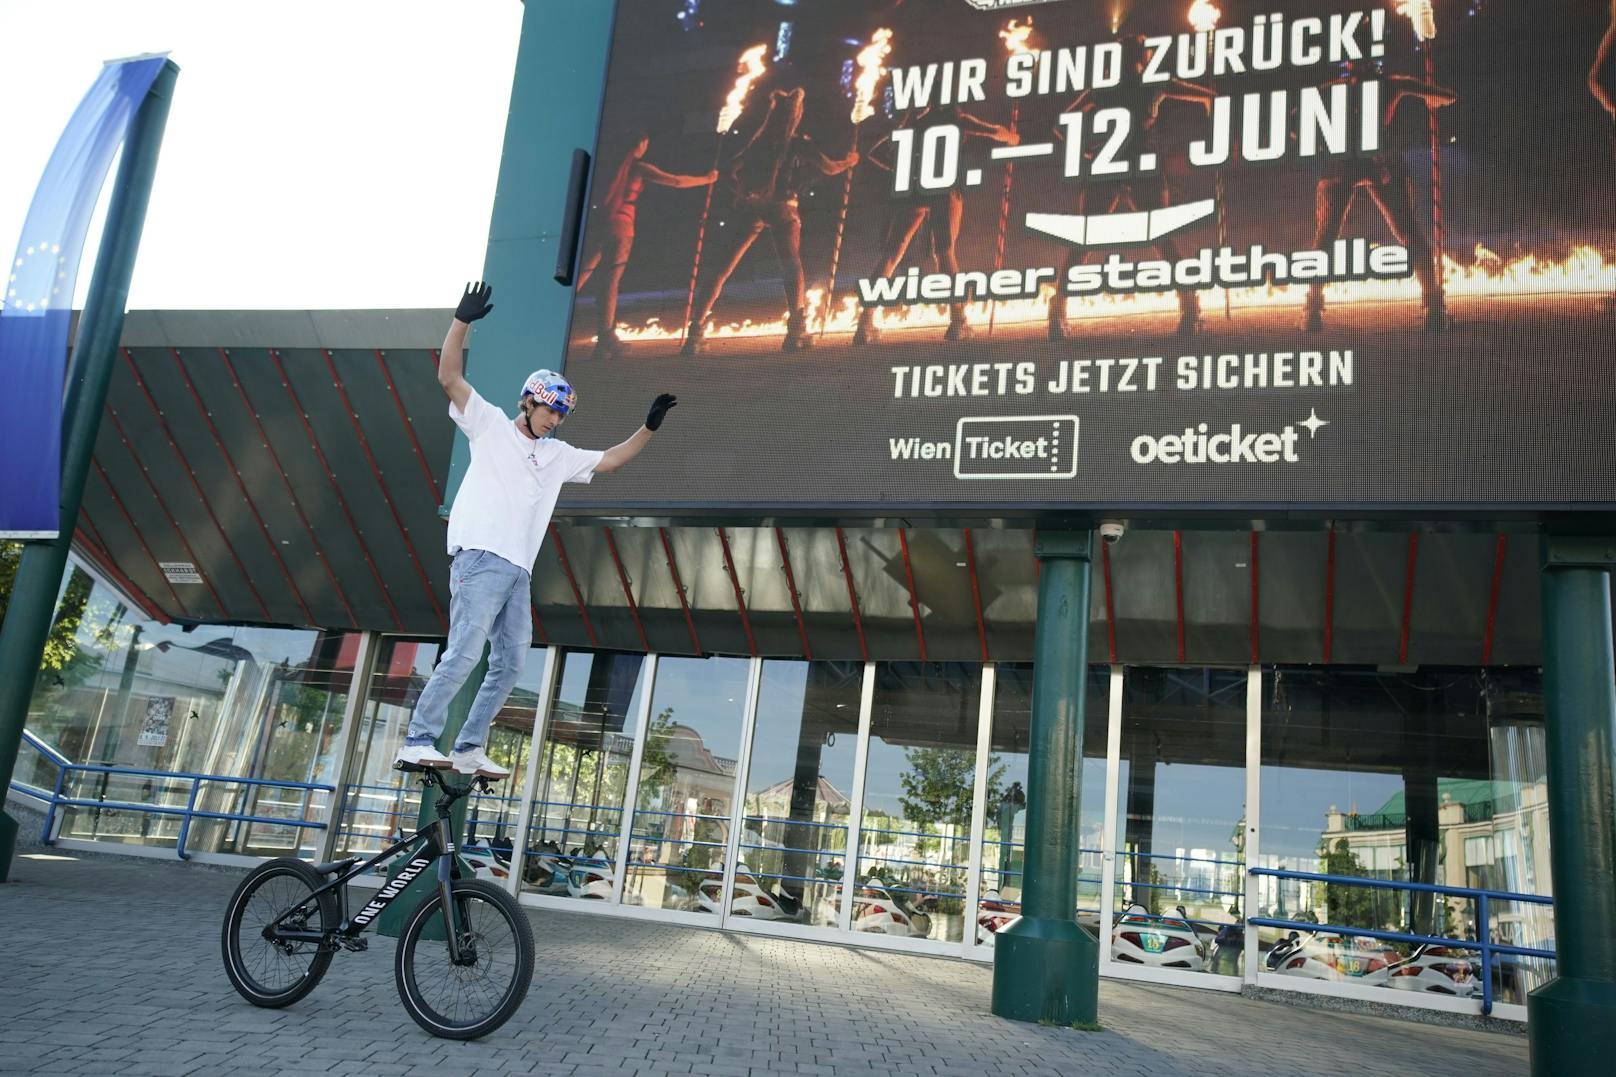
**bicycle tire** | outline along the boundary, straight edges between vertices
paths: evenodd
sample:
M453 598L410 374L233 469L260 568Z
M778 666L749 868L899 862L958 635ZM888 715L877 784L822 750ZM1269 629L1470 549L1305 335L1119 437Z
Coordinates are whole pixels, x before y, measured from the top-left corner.
M447 940L425 940L424 933L435 921L442 931L441 892L435 889L412 913L401 934L395 958L395 978L402 1003L419 1026L436 1037L461 1040L478 1038L502 1026L517 1010L526 997L534 967L534 943L531 925L518 903L507 892L485 881L464 879L451 883L463 947L470 944L477 953L473 965L456 968L449 959ZM444 1002L431 997L437 993L423 987L423 976L429 984L440 979L471 987L480 977L484 982L477 991L495 990L498 994L485 1005L480 1001L469 1004L471 1012L444 1013ZM499 938L490 934L502 928Z
M239 994L257 1007L279 1008L291 1005L307 995L323 979L334 954L311 943L278 944L261 937L262 929L290 908L304 903L326 880L308 864L295 858L278 858L262 864L242 880L228 903L221 939L226 974ZM337 927L338 906L333 892L328 891L314 898L313 907L301 919L299 929L326 931Z

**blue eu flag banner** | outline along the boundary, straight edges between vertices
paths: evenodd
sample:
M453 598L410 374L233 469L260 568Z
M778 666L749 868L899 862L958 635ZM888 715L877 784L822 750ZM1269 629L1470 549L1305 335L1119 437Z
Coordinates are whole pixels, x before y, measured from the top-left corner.
M8 267L0 312L0 538L53 538L58 535L62 406L71 304L89 222L108 171L134 117L166 59L161 55L108 62L78 107L59 140L37 188L15 254Z

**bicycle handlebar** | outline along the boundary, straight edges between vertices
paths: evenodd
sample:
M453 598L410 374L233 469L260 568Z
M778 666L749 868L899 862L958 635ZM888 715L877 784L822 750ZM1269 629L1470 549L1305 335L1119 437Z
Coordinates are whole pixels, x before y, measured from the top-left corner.
M447 815L450 808L457 801L475 792L488 795L492 790L490 778L480 774L474 775L468 783L458 786L448 781L442 769L401 762L394 765L401 772L417 774L422 785L437 788L440 793L437 803L437 814Z

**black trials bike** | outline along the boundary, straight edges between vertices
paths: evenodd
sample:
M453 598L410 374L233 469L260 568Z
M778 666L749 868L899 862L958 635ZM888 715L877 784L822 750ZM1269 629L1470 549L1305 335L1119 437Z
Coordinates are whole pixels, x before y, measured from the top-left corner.
M226 972L235 989L252 1004L268 1008L286 1007L307 995L320 981L338 950L367 950L363 933L411 881L436 866L437 887L409 915L399 937L395 961L396 984L404 1006L416 1023L436 1037L473 1040L498 1028L517 1011L528 990L535 963L532 925L510 894L487 881L464 878L458 867L450 820L451 806L474 790L489 791L488 779L478 776L464 786L452 785L438 769L400 762L395 769L417 774L423 786L437 787L436 820L362 864L358 856L316 866L292 857L266 861L243 880L229 901L223 927L222 946ZM403 868L357 911L349 914L346 883L399 854L409 857Z

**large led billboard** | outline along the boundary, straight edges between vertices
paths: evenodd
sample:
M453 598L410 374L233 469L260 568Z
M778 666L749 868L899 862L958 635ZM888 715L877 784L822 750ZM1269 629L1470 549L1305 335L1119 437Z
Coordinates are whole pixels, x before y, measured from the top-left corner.
M631 431L655 392L677 392L682 403L649 452L612 480L568 490L567 509L1025 509L1054 505L1112 510L1293 507L1446 509L1616 506L1616 66L1611 6L1488 0L903 0L619 0L566 363L582 402L562 436L599 447Z

